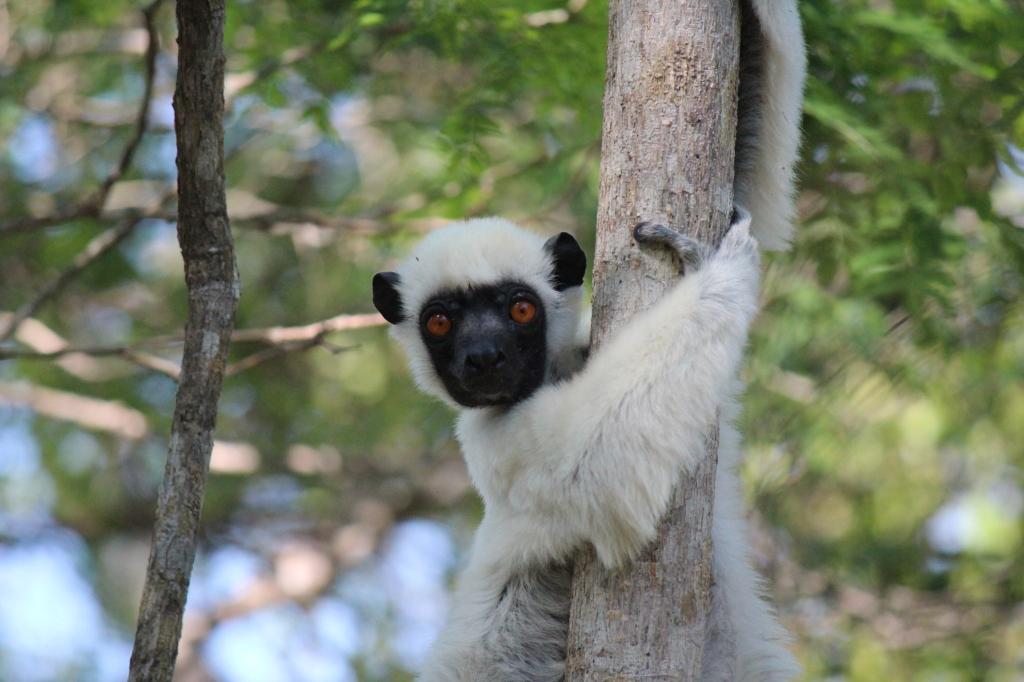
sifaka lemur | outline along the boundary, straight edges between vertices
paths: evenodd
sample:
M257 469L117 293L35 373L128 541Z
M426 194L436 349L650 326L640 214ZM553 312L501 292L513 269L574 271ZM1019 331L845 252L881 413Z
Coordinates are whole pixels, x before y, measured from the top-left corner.
M379 273L373 279L373 301L405 349L418 386L459 410L457 432L470 474L486 505L467 567L458 580L452 613L424 667L422 682L558 682L563 679L573 554L581 546L592 543L601 562L612 569L630 561L653 537L677 481L701 456L705 435L719 414L719 453L713 514L713 592L701 682L784 682L799 676L799 667L784 645L787 637L761 592L761 579L753 570L738 479L739 435L733 427L735 377L756 305L760 250L785 248L793 227L793 168L797 152L805 59L795 0L754 0L743 6L734 222L716 250L659 225L641 224L633 232L642 249L671 248L685 265L685 275L653 307L637 315L597 351L589 355L589 314L581 307L586 255L566 232L546 241L497 217L454 223L430 233L395 272Z

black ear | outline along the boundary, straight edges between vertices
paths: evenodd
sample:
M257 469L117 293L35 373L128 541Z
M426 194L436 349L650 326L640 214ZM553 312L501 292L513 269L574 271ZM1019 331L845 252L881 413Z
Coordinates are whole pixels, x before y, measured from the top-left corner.
M551 254L553 259L553 271L552 276L554 288L559 291L582 285L586 267L586 256L576 240L572 235L566 232L562 232L548 240L543 247Z
M375 274L372 281L373 303L376 308L389 323L398 324L405 319L402 299L397 287L400 282L400 276L394 272L384 272Z

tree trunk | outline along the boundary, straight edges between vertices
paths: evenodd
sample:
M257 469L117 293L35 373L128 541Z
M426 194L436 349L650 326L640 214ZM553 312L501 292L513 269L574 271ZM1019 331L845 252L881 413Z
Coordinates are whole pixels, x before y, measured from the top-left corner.
M655 302L678 279L680 265L667 255L659 260L649 253L642 256L630 237L633 226L642 221L659 222L706 242L717 243L728 226L731 216L739 60L740 16L736 0L611 0L600 192L595 263L592 343L597 347L634 314ZM662 522L657 540L633 565L611 574L600 567L592 550L578 558L574 576L566 677L567 682L646 679L692 681L699 679L711 588L711 524L718 437L717 428L706 435L706 457L677 487L671 507Z
M178 178L178 238L183 257L189 298L181 376L177 394L167 462L159 495L153 540L130 667L129 682L171 682L195 551L224 368L240 289L226 207L223 165L224 0L178 0L176 5L179 51L178 75L174 99Z

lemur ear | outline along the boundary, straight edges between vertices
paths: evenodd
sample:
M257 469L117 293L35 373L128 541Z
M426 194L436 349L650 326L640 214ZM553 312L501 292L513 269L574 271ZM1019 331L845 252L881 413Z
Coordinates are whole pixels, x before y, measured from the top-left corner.
M552 281L556 291L563 291L569 288L582 285L586 267L586 258L585 254L574 237L566 232L562 232L548 240L543 247L552 255L553 265Z
M390 324L399 324L405 319L405 315L401 295L397 288L400 282L400 276L394 272L384 272L375 274L372 281L373 303L376 308Z

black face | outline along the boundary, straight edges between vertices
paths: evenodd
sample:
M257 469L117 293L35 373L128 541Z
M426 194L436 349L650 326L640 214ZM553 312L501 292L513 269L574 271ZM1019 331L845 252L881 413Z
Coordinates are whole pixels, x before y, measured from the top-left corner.
M443 292L433 297L423 308L419 316L420 333L438 374L452 398L465 407L475 407L513 404L528 397L542 384L546 359L546 323L543 305L531 287L516 282L504 282L499 284L457 291Z
M419 312L417 322L421 336L439 376L453 399L465 407L511 405L528 397L543 383L546 360L546 317L540 299L532 288L517 282L500 282L492 285L437 293ZM553 289L559 292L582 285L587 259L574 238L567 233L561 233L549 239L543 246L552 264L550 283ZM416 312L406 310L400 290L403 282L396 272L381 272L373 277L373 303L386 320L399 325Z

